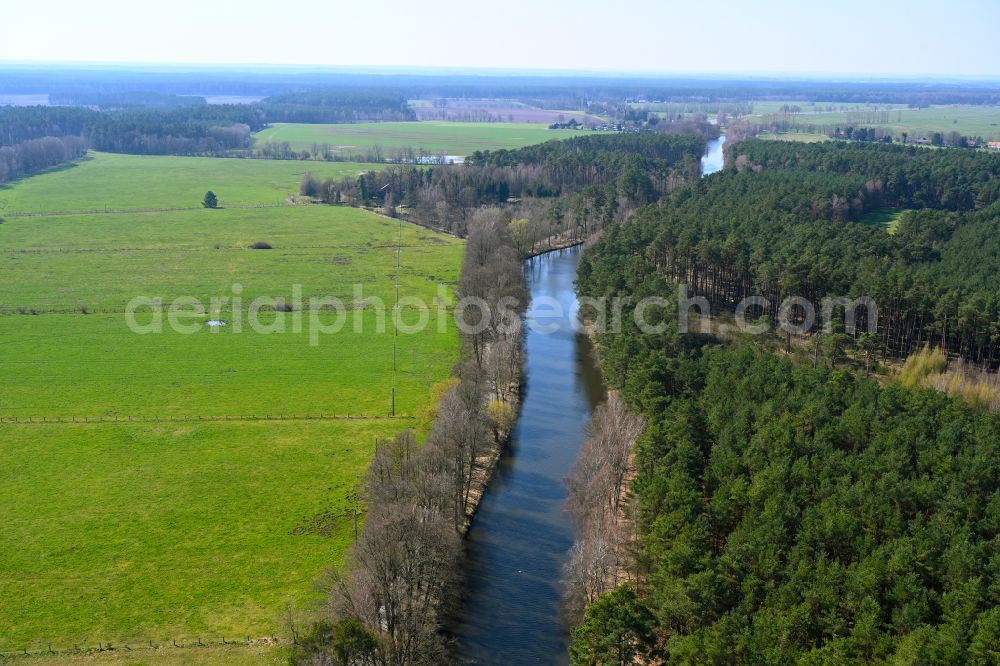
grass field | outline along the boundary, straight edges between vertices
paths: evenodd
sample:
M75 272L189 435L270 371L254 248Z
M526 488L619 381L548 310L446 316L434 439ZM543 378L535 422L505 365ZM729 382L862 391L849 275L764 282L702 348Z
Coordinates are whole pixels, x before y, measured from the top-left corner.
M905 213L910 212L906 209L890 208L881 208L870 212L864 215L860 221L865 224L884 227L890 235L896 233L902 218Z
M474 123L431 121L414 122L341 124L337 125L277 124L256 134L258 144L265 141L288 142L294 150L309 150L315 144L329 144L334 152L351 154L363 152L376 145L386 149L411 147L435 154L466 156L478 150L521 147L554 139L560 139L575 135L571 130L550 130L543 124L503 123Z
M301 284L303 297L333 295L348 301L353 298L353 284L364 284L363 294L389 299L392 294L398 224L358 209L306 205L258 209L193 210L145 213L74 215L8 218L0 228L0 254L4 267L4 279L0 283L0 312L20 307L47 310L123 308L133 296L163 297L167 303L179 296L193 296L206 302L211 296L233 296L232 284L240 283L245 306L258 296L291 299L293 285ZM450 282L461 255L461 244L415 225L403 225L402 293L433 300L439 282ZM250 250L249 245L265 241L274 247L270 250Z
M0 186L0 216L19 213L116 210L133 208L176 208L199 207L206 191L213 190L220 199L219 206L284 204L290 194L297 194L302 176L307 170L322 178L354 176L368 170L381 168L381 165L303 161L232 159L162 156L143 156L97 153L80 162L40 176Z
M992 106L948 105L915 109L896 107L888 111L887 122L881 123L860 122L862 126L881 128L898 137L903 131L913 138L926 136L934 131L944 133L955 131L967 136L980 136L987 140L1000 139L1000 107ZM851 111L809 112L810 107L802 102L782 102L760 103L754 102L755 115L747 116L748 120L759 120L762 113L777 113L781 104L798 104L802 109L801 113L792 114L791 119L800 126L815 125L819 134L827 128L844 127L851 119Z
M3 426L4 463L0 476L0 501L5 517L5 545L0 551L0 615L3 619L4 650L41 649L50 642L63 649L107 643L259 637L279 631L278 616L283 604L303 602L323 567L336 563L352 539L349 521L329 521L330 535L293 533L325 511L339 512L369 461L375 437L387 435L398 422L268 422L142 425L89 424L85 425Z
M802 100L756 100L752 102L752 115L757 115L781 112L783 108L789 108L798 107L803 114L836 113L845 113L849 111L861 111L869 107L862 103L855 103L820 101L814 102ZM889 109L905 109L908 105L902 104L880 104L878 108Z
M814 134L802 132L788 132L776 133L766 132L760 134L759 138L764 139L789 141L805 143L812 143L832 140L824 134Z
M396 418L388 418L393 381L391 324L380 330L373 310L351 309L342 330L310 342L308 314L263 312L264 324L283 316L286 332L258 333L249 328L249 303L259 295L292 299L299 284L302 296L336 296L353 305L353 285L392 304L399 223L356 209L305 205L272 208L7 216L0 233L0 411L4 461L0 469L0 511L6 534L0 545L0 652L114 644L283 636L278 616L286 604L301 605L315 595L312 585L326 567L339 563L353 536L346 504L369 462L377 437L389 437L405 427L427 428L433 386L448 378L459 342L450 322L438 333L436 315L425 333L399 336ZM79 166L37 176L0 191L7 206L26 211L183 207L211 186L225 203L227 190L249 202L280 203L296 186L300 171L355 165L98 155ZM459 240L403 224L399 293L431 301L457 280L463 246ZM123 310L134 296L212 298L234 296L233 284L242 285L240 308L225 304L218 315L231 326L187 334L171 331L141 335L129 331ZM255 648L221 648L170 656L169 663L257 663ZM83 663L146 663L144 654L101 653L77 658ZM84 423L24 423L26 418L88 420ZM335 416L368 418L276 420L262 417ZM272 250L248 250L258 240L272 244ZM248 324L237 333L236 316ZM354 333L355 314L363 333Z

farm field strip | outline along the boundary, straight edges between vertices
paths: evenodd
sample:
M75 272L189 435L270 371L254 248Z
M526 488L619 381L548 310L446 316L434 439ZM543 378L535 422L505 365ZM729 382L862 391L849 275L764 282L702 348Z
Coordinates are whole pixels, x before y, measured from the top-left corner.
M200 157L153 156L93 153L87 159L31 178L0 186L0 217L30 213L50 215L63 212L109 212L117 210L140 209L154 210L200 208L203 195L209 190L215 192L222 207L249 207L287 204L288 196L297 193L303 174L310 171L320 178L340 178L356 176L366 171L383 168L383 164Z
M166 212L200 210L205 206L193 206L149 208L124 208L116 209L110 208L82 210L67 210L48 212L15 212L6 214L8 218L29 217L48 217L71 216L125 214L154 212ZM277 208L286 206L291 204L230 204L224 208L230 209L242 209Z
M388 123L362 123L341 125L277 124L254 135L258 145L265 142L288 142L295 150L308 150L314 145L328 144L334 152L349 154L364 152L376 145L386 149L411 147L428 153L465 156L479 150L522 147L555 139L569 138L577 133L569 130L549 130L545 124L521 123L473 123L442 121L420 121Z
M4 257L5 279L0 285L0 310L69 310L84 308L121 310L135 296L161 297L167 303L179 296L192 296L207 304L214 297L233 297L234 284L240 285L242 302L249 305L257 297L292 299L295 284L304 296L334 296L349 304L355 302L355 285L360 285L363 298L376 297L389 304L394 297L395 247L398 223L357 209L322 206L297 206L277 209L247 210L208 210L111 216L9 219L0 229L0 256ZM455 281L454 267L461 261L462 243L414 225L403 224L401 292L433 304L441 288L449 288ZM44 247L74 248L74 252L16 252ZM273 250L248 250L257 241L267 241Z
M131 334L120 315L7 317L0 320L0 336L6 359L0 362L4 391L0 416L120 417L137 416L339 415L388 416L392 372L392 329L376 334L374 314L365 313L365 334L355 334L349 329L320 338L317 347L310 344L308 332L261 335L254 332L184 335L167 330L158 335ZM399 415L413 415L424 402L428 381L447 376L456 350L450 335L436 335L433 329L426 334L399 336L397 355L396 408Z
M247 416L243 415L231 416L202 416L132 417L110 417L106 416L84 417L64 417L60 416L40 417L0 417L0 424L39 425L39 426L75 423L86 424L90 423L99 424L156 423L213 422L248 421L325 421L348 420L391 420L408 421L416 417L405 415L383 416L343 415L326 414L328 415L281 415Z
M803 132L786 132L776 133L767 132L759 134L758 138L771 140L794 141L792 142L812 143L832 140L824 134L820 134Z

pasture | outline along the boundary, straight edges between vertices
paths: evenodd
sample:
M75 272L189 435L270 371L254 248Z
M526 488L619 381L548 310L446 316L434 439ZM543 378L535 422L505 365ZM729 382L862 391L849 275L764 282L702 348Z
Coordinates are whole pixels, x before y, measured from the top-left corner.
M3 425L4 464L0 474L0 504L4 511L6 536L0 554L0 615L3 619L3 651L42 650L51 642L62 651L80 645L209 640L270 636L279 630L278 617L284 604L302 604L323 568L336 563L352 540L351 521L340 518L372 452L375 437L389 435L399 421L259 422L237 423Z
M213 296L233 296L232 285L241 284L244 305L260 295L291 300L293 284L301 285L303 298L333 295L346 301L353 299L353 284L364 284L363 296L378 296L387 301L394 292L395 248L399 227L397 222L356 209L308 205L257 209L201 209L177 211L8 218L0 228L0 253L4 266L4 280L0 282L0 312L21 308L51 311L121 309L135 296L163 297L167 303L179 296L192 296L206 302ZM439 282L450 283L461 256L461 243L414 225L403 224L401 293L433 300ZM257 241L269 243L271 250L250 250Z
M756 115L781 113L783 109L798 107L799 113L806 114L845 113L851 111L863 111L872 107L862 103L837 102L827 101L787 100L755 100L751 102L752 114ZM879 109L904 109L908 106L901 104L878 104Z
M759 139L790 141L804 143L812 143L832 140L824 134L817 134L802 132L781 132L779 133L765 132L759 135Z
M340 562L354 534L348 499L367 468L376 440L408 427L427 430L435 387L448 379L460 342L449 317L433 318L423 333L399 336L395 418L389 418L392 371L392 326L358 301L353 287L393 305L398 222L356 209L306 205L209 210L197 208L206 188L246 204L282 204L304 170L348 173L359 164L97 155L77 166L36 176L0 190L7 211L40 213L7 216L0 230L0 435L5 447L0 474L0 510L7 534L0 547L0 652L113 644L254 638L288 634L278 617L287 605L300 607L315 596L313 585L324 569ZM400 294L432 302L458 279L463 242L404 223L399 275ZM187 317L187 323L203 324L211 315L229 324L182 334L165 323L162 333L135 334L126 323L125 306L135 297L229 299L215 310ZM254 298L340 297L348 307L342 329L310 339L310 315L264 307L257 332L249 326ZM318 320L329 327L338 315L327 310ZM67 213L105 207L125 213ZM140 323L153 320L150 311L136 315ZM248 249L263 240L274 249Z
M790 118L796 125L796 130L804 130L810 126L815 133L823 133L827 130L853 123L862 126L885 129L897 138L904 131L912 138L925 137L934 132L946 133L956 131L963 135L991 140L1000 139L1000 107L992 106L952 105L933 106L925 108L906 108L897 106L888 110L882 122L870 122L864 119L864 107L850 110L840 110L839 105L832 111L814 111L805 102L787 102L779 104L798 104L803 112L790 114ZM778 113L777 102L767 104L754 102L755 115L747 116L748 120L762 120L762 113ZM762 107L774 110L766 111L758 110ZM823 107L821 103L814 108Z
M266 142L288 142L293 150L310 150L315 145L328 144L333 152L347 155L360 154L378 145L385 150L410 147L431 154L466 156L478 150L521 147L576 135L572 130L550 130L543 124L509 123L483 123L432 121L415 122L366 123L331 125L313 124L277 124L256 134L257 145Z
M231 159L200 157L153 156L92 153L87 159L32 178L0 186L0 216L22 213L85 212L130 209L198 208L207 190L216 192L221 207L285 204L290 194L297 194L302 175L309 170L321 178L355 176L383 165L283 160Z

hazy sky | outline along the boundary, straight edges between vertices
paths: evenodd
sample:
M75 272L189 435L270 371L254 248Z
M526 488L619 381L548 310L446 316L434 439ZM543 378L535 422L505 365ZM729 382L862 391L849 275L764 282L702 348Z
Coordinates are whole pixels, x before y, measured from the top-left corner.
M996 0L759 0L635 0L612 2L532 0L348 0L169 0L5 0L0 17L0 62L47 61L298 64L569 69L642 72L839 73L858 75L959 75L1000 78L1000 1Z

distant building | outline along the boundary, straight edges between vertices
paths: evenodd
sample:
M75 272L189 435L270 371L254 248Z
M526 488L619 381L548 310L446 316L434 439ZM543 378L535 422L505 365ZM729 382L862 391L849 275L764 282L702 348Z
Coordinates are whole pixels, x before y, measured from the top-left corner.
M987 149L992 150L996 150L1000 151L1000 141L991 141L986 144Z

